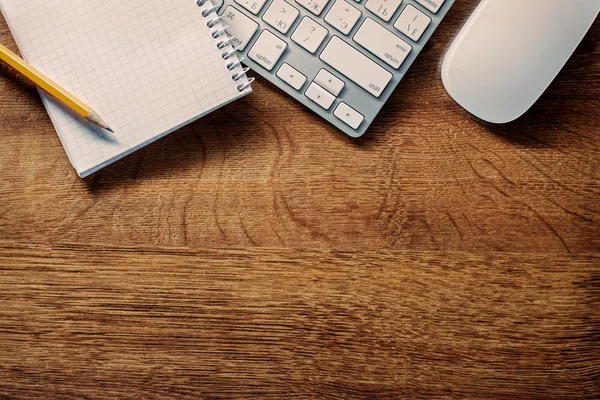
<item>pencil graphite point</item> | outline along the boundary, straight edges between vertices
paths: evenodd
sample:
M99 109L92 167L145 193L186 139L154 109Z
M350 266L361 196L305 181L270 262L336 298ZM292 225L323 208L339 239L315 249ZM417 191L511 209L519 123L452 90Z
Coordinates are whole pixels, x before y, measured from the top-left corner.
M88 121L110 132L114 133L114 130L107 125L100 117L95 111L91 110L86 118Z

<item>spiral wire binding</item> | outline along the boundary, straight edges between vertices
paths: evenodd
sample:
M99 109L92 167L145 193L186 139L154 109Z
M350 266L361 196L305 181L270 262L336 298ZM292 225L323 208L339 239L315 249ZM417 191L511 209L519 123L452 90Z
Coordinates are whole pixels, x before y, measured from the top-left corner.
M222 50L228 46L232 47L230 51L224 51L221 56L225 60L229 60L237 51L239 47L233 46L233 44L235 37L229 34L229 38L225 40L221 40L217 42L217 49ZM220 6L218 5L213 5L213 6L202 11L201 15L205 18L208 18L212 13L216 13ZM242 71L233 74L232 77L233 81L238 82L246 75L250 68L243 68ZM245 83L240 83L237 87L237 91L242 92L250 87L255 78L249 78ZM244 56L234 61L227 63L227 70L232 71L239 66L244 59ZM212 32L212 37L215 39L219 39L223 34L227 33L228 26L224 26L220 29ZM207 21L207 26L212 29L216 26L223 16L217 16L217 17ZM202 7L211 0L197 0L196 3L198 7Z

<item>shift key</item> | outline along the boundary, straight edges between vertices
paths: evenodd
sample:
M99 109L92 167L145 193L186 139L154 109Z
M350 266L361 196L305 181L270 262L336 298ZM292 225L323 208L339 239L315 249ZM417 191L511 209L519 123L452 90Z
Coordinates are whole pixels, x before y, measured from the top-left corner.
M375 97L380 97L390 82L393 76L391 73L383 68L351 46L346 43L337 36L334 35L321 54L320 59L354 82Z

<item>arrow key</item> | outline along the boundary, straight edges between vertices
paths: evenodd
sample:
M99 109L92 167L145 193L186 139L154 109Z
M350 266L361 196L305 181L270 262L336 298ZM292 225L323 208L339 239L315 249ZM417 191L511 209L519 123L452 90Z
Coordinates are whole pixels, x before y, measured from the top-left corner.
M362 115L347 104L342 101L335 110L333 115L352 128L356 130L358 129L364 120L364 116Z
M308 88L305 93L305 96L313 101L325 110L329 110L334 102L336 98L326 90L317 84L313 82Z
M332 94L337 97L339 96L345 86L345 82L333 75L332 73L325 69L321 69L313 81L326 89Z
M307 80L306 76L301 73L290 65L286 63L283 63L277 72L276 76L285 82L296 90L300 90Z

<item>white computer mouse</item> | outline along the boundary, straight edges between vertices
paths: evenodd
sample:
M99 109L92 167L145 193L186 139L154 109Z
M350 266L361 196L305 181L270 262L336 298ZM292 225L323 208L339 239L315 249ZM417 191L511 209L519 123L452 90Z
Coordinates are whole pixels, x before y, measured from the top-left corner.
M534 104L555 78L568 60L600 12L600 0L482 0L451 46L443 62L442 75L443 82L449 94L463 107L478 118L493 123L507 123L520 117Z

